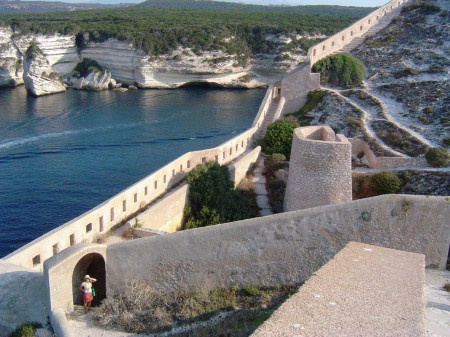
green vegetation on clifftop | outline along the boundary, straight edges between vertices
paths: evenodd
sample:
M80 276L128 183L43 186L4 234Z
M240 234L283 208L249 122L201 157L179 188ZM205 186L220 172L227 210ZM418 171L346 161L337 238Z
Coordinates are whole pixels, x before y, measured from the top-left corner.
M119 9L108 9L65 12L16 14L0 15L0 26L10 26L16 34L32 33L45 34L77 34L77 46L82 47L89 41L103 41L111 37L130 42L135 46L150 54L157 55L170 52L180 46L190 48L196 52L212 50L222 50L230 54L240 54L247 55L277 51L281 44L265 38L267 34L282 34L293 37L294 43L289 44L290 48L308 47L308 38L295 40L295 35L316 34L321 33L329 35L342 29L363 15L363 13L354 16L332 15L331 11L326 15L309 15L302 12L286 12L265 7L265 11L238 10L182 9L141 7L130 7Z

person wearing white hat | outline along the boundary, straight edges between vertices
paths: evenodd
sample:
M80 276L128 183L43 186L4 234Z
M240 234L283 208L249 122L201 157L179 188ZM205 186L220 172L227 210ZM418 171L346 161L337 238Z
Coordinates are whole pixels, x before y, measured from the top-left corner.
M83 291L83 298L85 313L86 315L91 305L93 298L93 292L92 283L97 281L96 279L89 276L90 275L85 275L84 280L81 285L80 284L79 290Z

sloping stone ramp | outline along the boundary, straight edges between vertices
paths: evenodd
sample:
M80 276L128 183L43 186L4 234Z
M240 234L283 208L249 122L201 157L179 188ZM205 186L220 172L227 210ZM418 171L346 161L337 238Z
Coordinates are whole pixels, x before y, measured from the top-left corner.
M258 164L254 171L254 176L252 181L254 186L254 189L256 196L258 207L259 207L261 216L265 216L273 214L270 206L267 194L268 194L265 184L266 184L266 178L263 174L264 170L264 155L261 154L259 159Z

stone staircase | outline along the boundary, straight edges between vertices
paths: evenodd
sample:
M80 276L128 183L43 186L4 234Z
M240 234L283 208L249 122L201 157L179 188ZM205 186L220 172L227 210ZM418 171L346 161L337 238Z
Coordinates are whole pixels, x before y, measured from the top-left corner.
M257 202L260 212L260 216L265 216L273 214L270 206L268 197L268 193L265 186L266 182L266 178L263 174L264 170L264 165L265 155L261 154L258 161L258 165L254 171L254 176L252 181L254 186L254 190L256 195Z
M380 19L378 23L370 28L366 33L359 37L354 38L350 43L340 50L333 54L340 53L350 53L354 49L359 46L364 42L367 37L374 35L384 28L387 27L394 17L399 15L402 9L398 8L391 12Z
M260 139L264 137L266 132L269 125L270 124L274 122L274 119L275 113L277 109L279 101L279 98L275 98L272 102L268 110L268 112L258 133L258 138Z

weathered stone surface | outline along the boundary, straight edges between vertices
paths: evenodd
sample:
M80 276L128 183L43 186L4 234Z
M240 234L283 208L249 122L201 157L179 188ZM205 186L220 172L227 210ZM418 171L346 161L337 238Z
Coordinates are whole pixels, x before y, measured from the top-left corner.
M448 250L448 239L450 235L450 206L446 198L402 195L385 195L377 197L280 214L169 234L162 236L112 244L107 247L107 269L108 291L122 289L125 274L128 279L138 278L147 280L157 288L174 289L178 287L191 287L199 284L217 287L234 285L243 286L250 284L262 286L297 283L307 279L351 240L406 251L425 254L427 266L445 267Z
M0 282L1 286L0 297L0 334L9 333L19 325L24 322L38 322L44 325L47 323L47 316L46 293L43 274L38 272L5 262L0 259Z
M19 61L19 56L20 54L17 49L14 45L10 38L12 31L9 29L0 29L0 87L16 86L23 83L22 74L22 67Z
M289 170L289 174L284 203L284 211L290 211L352 200L351 154L351 144L343 135L335 135L334 131L328 126L311 126L294 129L294 133Z
M74 77L70 78L70 82L74 89L84 89L98 91L107 90L116 86L116 81L111 78L111 73L107 71L101 72L93 72L89 73L86 77L82 77L78 78Z
M25 87L28 93L35 96L39 96L62 92L66 90L59 75L53 71L48 61L42 51L38 50L39 51L29 52L24 59L24 81Z
M424 336L424 317L423 289L425 280L423 255L410 253L363 244L351 242L330 261L301 286L298 293L289 298L270 318L250 336L255 337L315 336Z

